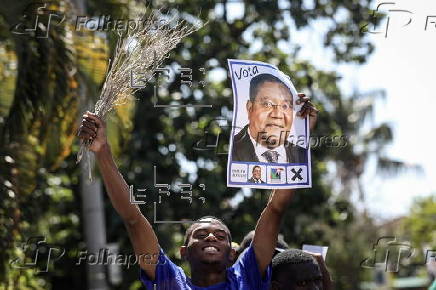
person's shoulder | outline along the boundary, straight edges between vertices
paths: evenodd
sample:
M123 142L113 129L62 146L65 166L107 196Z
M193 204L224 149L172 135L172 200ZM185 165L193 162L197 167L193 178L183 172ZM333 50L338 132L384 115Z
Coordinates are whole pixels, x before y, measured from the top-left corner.
M238 132L234 137L234 141L235 143L239 142L243 140L246 140L248 136L248 124Z
M233 267L247 266L247 263L249 263L250 259L255 256L254 248L252 244L250 244L239 256L237 260L233 265Z
M241 161L245 162L250 161L257 161L257 158L255 156L254 148L249 136L248 129L248 125L246 125L242 130L235 135L233 139L232 154L232 161Z
M145 271L141 267L140 272L140 279L143 284L147 287L154 287L153 284L160 285L165 285L164 289L167 285L171 289L186 289L181 286L186 285L187 281L187 277L183 269L175 264L165 253L161 247L159 254L158 262L156 266L155 279L154 281L149 278Z
M252 244L244 250L238 258L232 267L227 270L227 274L232 285L237 285L237 289L246 290L250 289L251 290L264 290L269 289L270 282L271 276L271 265L268 266L266 274L263 279L261 274L260 274L257 262L253 245Z

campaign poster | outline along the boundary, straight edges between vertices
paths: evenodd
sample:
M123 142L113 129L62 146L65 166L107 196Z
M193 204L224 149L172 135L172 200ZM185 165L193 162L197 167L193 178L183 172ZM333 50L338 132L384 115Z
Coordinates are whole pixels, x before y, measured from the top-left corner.
M297 105L298 94L290 78L273 65L257 61L228 59L228 62L233 92L234 103L232 129L230 136L227 175L227 186L232 187L261 188L265 189L284 188L306 188L311 187L311 161L309 141L309 122L308 117L302 118L297 115L301 108L302 104Z

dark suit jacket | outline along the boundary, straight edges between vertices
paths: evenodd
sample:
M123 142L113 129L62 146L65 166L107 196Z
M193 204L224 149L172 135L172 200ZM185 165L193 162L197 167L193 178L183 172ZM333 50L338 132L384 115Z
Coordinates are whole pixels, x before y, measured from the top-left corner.
M246 125L238 134L234 136L233 140L232 155L232 161L253 162L260 162L256 154L248 132L248 125ZM287 157L287 163L307 163L307 153L305 149L301 147L288 142L284 144Z
M255 183L255 180L252 176L248 181L248 182L253 183ZM263 183L261 184L266 183L264 181L260 179L260 183Z

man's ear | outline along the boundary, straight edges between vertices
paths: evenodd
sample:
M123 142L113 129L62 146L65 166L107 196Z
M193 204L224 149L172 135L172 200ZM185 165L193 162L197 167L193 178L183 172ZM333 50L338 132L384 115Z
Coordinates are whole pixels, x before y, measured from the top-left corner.
M253 104L249 99L246 104L246 108L247 112L251 112Z
M179 252L180 250L180 255L182 260L186 260L187 248L186 246L181 246Z
M230 251L229 256L229 258L232 262L233 263L236 261L237 257L237 253L235 249L233 247Z

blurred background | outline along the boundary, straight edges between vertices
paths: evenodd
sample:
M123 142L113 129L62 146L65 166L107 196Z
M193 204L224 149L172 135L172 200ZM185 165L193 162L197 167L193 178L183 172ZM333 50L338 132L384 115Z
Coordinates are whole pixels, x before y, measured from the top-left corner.
M281 233L291 247L300 248L305 244L328 246L327 262L337 289L427 289L436 275L436 180L435 139L431 110L435 107L433 69L435 65L436 4L431 0L386 2L371 0L285 0L217 1L197 0L149 1L119 0L19 1L3 0L0 11L0 289L141 289L138 265L127 265L125 258L133 253L123 224L107 199L97 170L93 171L93 181L89 182L86 162L75 164L79 143L75 136L82 114L93 107L98 98L117 38L117 21L135 20L141 11L162 8L164 12L191 23L201 22L205 26L183 40L164 62L170 78L157 78L135 93L136 100L117 107L107 119L109 140L121 173L137 195L137 189L146 189L147 197L135 197L147 202L140 206L144 215L152 222L162 247L172 259L187 270L178 253L187 224L181 222L209 215L220 217L229 227L237 243L252 229L268 198L269 191L226 188L226 171L228 142L232 116L233 98L227 67L227 58L256 60L271 63L290 76L297 90L310 96L320 110L317 126L312 134L312 158L313 188L299 191L285 218ZM193 200L181 199L181 184L191 184ZM172 195L160 197L155 184L167 184ZM108 252L119 254L119 262L105 263ZM340 145L324 140L329 136L340 136L345 142ZM78 25L88 19L88 25Z

